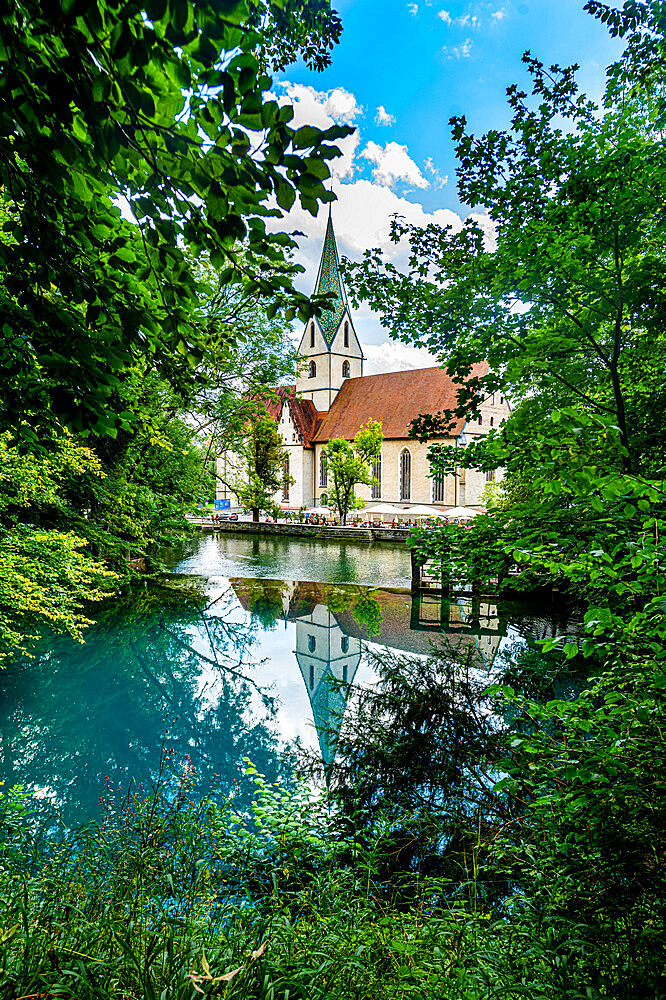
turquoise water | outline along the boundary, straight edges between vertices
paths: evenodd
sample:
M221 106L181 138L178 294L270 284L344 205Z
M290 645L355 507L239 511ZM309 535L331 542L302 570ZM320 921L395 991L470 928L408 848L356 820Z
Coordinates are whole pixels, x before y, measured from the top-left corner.
M413 656L427 655L432 643L446 641L453 654L472 649L480 668L490 674L515 647L570 627L553 609L430 599L416 601L402 588L409 571L409 552L400 546L334 545L302 541L218 534L198 539L187 554L171 556L172 570L159 585L151 585L97 609L98 623L87 632L85 645L61 638L0 674L0 778L9 786L19 783L63 813L68 825L98 816L107 798L119 804L132 783L148 785L158 775L163 754L171 751L176 769L191 760L199 793L238 788L246 757L272 780L291 774L298 747L306 747L331 762L345 699L337 682L373 683L377 666L368 662L366 650L384 647Z

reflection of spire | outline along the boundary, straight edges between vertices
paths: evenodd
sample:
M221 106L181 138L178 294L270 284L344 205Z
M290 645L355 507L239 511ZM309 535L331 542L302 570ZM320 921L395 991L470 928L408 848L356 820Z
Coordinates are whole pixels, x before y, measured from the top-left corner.
M332 309L323 311L318 321L326 342L330 347L347 305L346 296L340 273L339 261L329 204L329 215L320 263L315 288L315 294L333 293Z
M317 604L312 611L296 620L296 656L312 708L314 721L324 765L328 770L333 763L347 699L345 685L353 682L361 657L361 644L359 639L351 638L343 632L332 612L323 604Z

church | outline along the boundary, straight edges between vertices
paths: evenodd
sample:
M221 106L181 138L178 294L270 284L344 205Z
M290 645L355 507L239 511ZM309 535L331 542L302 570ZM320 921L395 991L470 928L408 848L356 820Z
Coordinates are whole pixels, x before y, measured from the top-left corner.
M418 415L456 408L457 386L443 369L435 367L367 376L363 375L363 351L355 329L342 279L332 220L330 213L315 287L316 294L332 293L334 307L306 324L298 348L300 363L295 385L278 388L276 398L266 401L266 409L278 424L287 453L283 487L274 500L285 509L326 505L328 501L328 470L323 450L330 439L341 438L350 441L370 418L381 423L384 439L381 452L373 466L374 487L358 485L355 491L369 503L379 501L404 507L428 505L434 508L479 505L485 484L502 474L459 468L454 475L436 476L431 472L427 456L429 446L409 438L410 424ZM436 439L442 443L463 445L497 427L509 414L508 400L496 393L483 400L476 418L457 418L448 437ZM222 455L218 461L218 498L235 498L223 482L234 456ZM473 372L481 375L487 368L483 362Z

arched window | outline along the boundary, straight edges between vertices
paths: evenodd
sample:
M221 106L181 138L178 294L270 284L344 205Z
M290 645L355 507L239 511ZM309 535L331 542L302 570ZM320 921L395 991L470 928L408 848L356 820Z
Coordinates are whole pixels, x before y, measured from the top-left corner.
M438 503L445 502L445 476L441 474L439 475L432 475L432 503Z
M328 497L327 493L322 493L320 497L320 502L321 506L327 506L328 504Z
M289 458L287 457L284 462L283 469L283 486L282 497L283 501L289 501L289 495L290 476L289 465Z
M327 458L326 454L322 452L320 459L319 482L320 488L327 487L327 472L328 474Z
M309 363L309 373L308 378L315 378L317 374L316 362L312 359Z
M310 346L311 348L315 346L315 326L314 322L311 322L310 327Z
M310 634L308 637L308 648L309 652L314 652L316 648L316 640L315 636ZM312 666L311 670L315 669Z
M400 500L405 500L409 501L411 498L411 454L406 447L400 454L399 464L400 484Z
M488 470L486 473L486 482L494 482L495 480L495 470Z
M490 426L493 427L494 425L494 417L491 417L490 420Z
M372 467L372 477L377 481L372 486L371 499L381 499L381 487L382 469L381 454L375 460Z
M348 670L347 663L343 665L342 676L342 680L344 684L348 683ZM347 648L348 646L348 639L347 641Z
M344 328L344 346L349 348L349 323L345 321Z
M350 378L350 366L349 362L345 360L342 366L342 378Z
M349 639L346 635L341 637L341 649L343 653L347 653L349 649Z
M483 418L484 417L480 416L478 418L478 424L480 427L483 423Z

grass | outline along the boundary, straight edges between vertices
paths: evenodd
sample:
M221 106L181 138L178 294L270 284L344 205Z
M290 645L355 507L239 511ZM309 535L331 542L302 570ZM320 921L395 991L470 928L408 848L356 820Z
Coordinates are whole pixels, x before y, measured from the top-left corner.
M4 838L0 876L0 996L5 1000L70 1000L189 1000L197 996L278 1000L417 1000L468 1000L614 996L586 983L573 941L578 928L541 920L524 897L505 902L501 913L483 905L477 885L460 895L444 884L407 872L387 885L377 882L374 849L339 839L330 801L299 784L289 789L271 786L248 764L247 778L255 784L251 810L245 815L235 811L233 802L193 801L190 792L194 779L187 766L174 778L165 766L153 790L108 803L104 821L76 831L45 830L32 822L28 800L17 789L4 798Z

